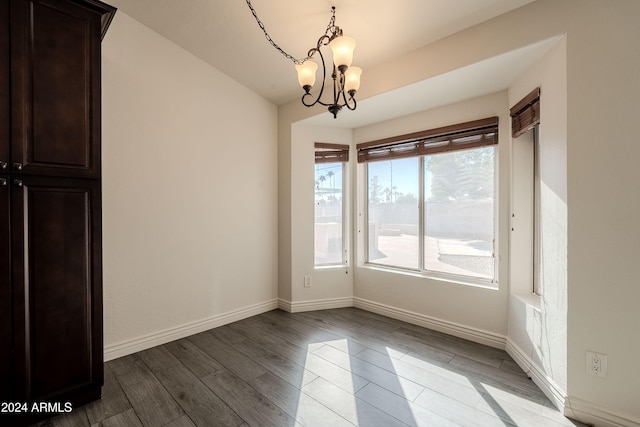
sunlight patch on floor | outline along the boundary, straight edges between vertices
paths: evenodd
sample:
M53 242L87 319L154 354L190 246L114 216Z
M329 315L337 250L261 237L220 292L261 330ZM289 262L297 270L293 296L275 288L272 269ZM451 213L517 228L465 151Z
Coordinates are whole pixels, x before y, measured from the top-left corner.
M295 419L304 425L317 425L317 420L323 420L323 425L340 426L349 426L358 425L358 411L355 394L358 388L364 384L355 384L351 374L350 363L348 359L348 339L341 339L308 344L306 357L304 365L305 373L309 373L308 377L313 379L300 385L301 391L299 395ZM347 357L338 364L334 364L315 354L327 348L340 349ZM329 377L331 381L324 379ZM334 410L339 407L339 411Z

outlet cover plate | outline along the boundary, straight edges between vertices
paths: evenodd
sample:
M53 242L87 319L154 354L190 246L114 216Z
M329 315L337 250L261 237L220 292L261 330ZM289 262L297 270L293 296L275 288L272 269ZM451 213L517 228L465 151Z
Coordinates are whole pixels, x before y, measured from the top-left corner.
M587 351L586 370L588 374L599 377L606 377L607 373L607 355L589 351Z

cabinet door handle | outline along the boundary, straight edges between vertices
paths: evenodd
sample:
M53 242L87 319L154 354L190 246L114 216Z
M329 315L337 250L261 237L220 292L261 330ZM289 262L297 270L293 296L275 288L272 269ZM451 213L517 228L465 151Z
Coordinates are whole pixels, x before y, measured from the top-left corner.
M6 186L7 184L7 180L4 178L0 178L0 186Z
M23 167L22 163L14 163L14 168L19 171L21 171Z
M22 187L23 185L23 181L19 179L15 179L17 180L14 180L14 184L19 187Z
M6 162L2 161L0 161L0 169L6 170L8 165Z

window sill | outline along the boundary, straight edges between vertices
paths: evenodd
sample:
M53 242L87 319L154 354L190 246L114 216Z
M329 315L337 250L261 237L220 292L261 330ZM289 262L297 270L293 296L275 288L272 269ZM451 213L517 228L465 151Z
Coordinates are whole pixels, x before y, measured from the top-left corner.
M532 293L515 293L512 295L521 301L528 306L539 312L541 311L542 301L542 296Z
M315 270L320 270L339 269L345 269L349 268L349 264L338 263L340 264L337 264L316 265L314 267Z
M454 276L424 273L417 271L411 271L402 269L398 269L387 266L372 264L365 264L358 267L370 270L384 272L394 274L399 274L407 276L452 284L475 287L495 291L499 290L498 283L480 279L475 280Z

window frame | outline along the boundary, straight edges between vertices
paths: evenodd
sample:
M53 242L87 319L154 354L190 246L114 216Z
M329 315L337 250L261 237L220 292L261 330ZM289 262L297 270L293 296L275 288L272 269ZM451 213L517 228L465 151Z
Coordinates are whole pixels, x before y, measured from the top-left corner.
M314 174L315 176L315 167L319 164L329 164L340 163L342 170L342 178L341 182L342 188L342 208L341 213L342 217L341 238L342 245L341 252L341 261L320 263L317 262L315 254L316 233L315 228L316 223L315 218L315 188L314 191L314 233L313 237L314 251L314 269L322 269L348 267L350 263L349 259L351 235L350 232L350 194L348 186L350 181L349 178L349 156L350 146L345 144L340 144L316 142L314 145L315 151Z
M364 257L360 261L364 267L453 283L497 289L499 282L499 172L498 117L491 118L400 136L378 141L392 146L394 141L406 141L413 138L420 139L433 135L440 137L450 131L455 132L476 125L484 126L490 123L495 129L495 142L488 144L474 144L468 147L452 150L442 149L430 150L425 154L420 154L413 156L406 155L394 156L386 160L393 160L404 157L418 157L418 232L418 268L408 268L378 263L370 260L370 249L369 240L370 236L369 217L369 172L368 161L363 161L360 151L361 147L375 146L376 142L358 144L358 163L362 163L363 191L363 210L364 232ZM425 210L426 197L425 192L425 160L426 156L454 151L479 149L487 146L493 146L494 151L493 164L493 233L493 250L492 254L493 262L493 279L488 278L429 270L425 268L425 238L424 234L426 225Z
M531 153L533 160L532 180L533 184L531 197L532 211L531 231L532 235L532 279L531 292L540 298L543 294L543 282L541 277L542 239L541 185L540 156L540 135L539 131L540 121L541 88L537 87L528 94L510 109L512 138L517 138L528 132L532 133L531 137L532 141Z
M533 147L533 223L533 237L532 241L533 247L533 281L532 292L539 297L543 295L543 283L541 280L541 263L542 255L541 250L542 246L541 229L541 188L540 157L539 123L532 128L531 127Z

